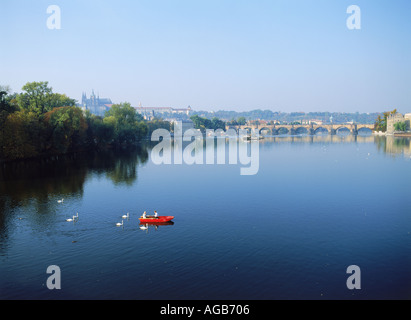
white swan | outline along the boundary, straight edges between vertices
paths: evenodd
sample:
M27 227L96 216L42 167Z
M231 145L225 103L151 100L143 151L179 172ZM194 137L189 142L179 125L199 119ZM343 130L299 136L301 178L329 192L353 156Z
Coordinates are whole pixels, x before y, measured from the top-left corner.
M148 229L148 225L144 226L140 226L140 229L143 230L147 230Z
M59 203L63 203L64 201L64 197L63 199L56 201Z
M123 215L122 218L124 219L128 219L129 217L129 213L126 214L128 215Z
M121 223L117 223L116 226L121 227L119 226L123 226L124 222L123 220Z
M73 216L73 218L66 219L67 222L71 222L75 221L76 216Z

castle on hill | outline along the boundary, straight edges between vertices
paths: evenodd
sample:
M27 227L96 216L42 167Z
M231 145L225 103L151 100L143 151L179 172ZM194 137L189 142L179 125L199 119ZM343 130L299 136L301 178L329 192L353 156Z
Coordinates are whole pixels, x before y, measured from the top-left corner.
M108 111L113 104L111 100L112 99L105 98L101 98L100 99L99 94L95 95L94 90L92 90L92 95L88 98L87 99L87 95L84 91L82 94L82 98L81 103L79 106L84 110L88 110L92 113L97 115L104 116L105 112Z

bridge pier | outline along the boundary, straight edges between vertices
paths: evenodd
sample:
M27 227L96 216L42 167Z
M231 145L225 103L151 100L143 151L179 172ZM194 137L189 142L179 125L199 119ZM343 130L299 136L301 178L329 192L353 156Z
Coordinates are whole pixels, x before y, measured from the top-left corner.
M357 124L354 124L352 130L352 134L356 136L357 134L358 136L358 128Z

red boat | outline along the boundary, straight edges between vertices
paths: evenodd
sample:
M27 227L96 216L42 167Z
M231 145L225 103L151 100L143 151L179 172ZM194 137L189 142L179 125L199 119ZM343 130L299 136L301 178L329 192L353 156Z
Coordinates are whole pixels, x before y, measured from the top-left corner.
M174 219L174 216L157 216L159 217L151 216L146 216L146 218L140 217L139 219L141 224L142 223L152 223L150 224L157 223L162 223L169 222Z

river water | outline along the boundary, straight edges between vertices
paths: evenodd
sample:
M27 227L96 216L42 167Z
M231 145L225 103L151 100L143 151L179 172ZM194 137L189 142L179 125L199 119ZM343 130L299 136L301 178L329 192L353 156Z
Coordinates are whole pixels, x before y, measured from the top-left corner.
M45 160L34 160L3 165L0 174L0 299L225 299L411 299L411 140L387 137L338 135L334 136L268 137L260 142L258 175L240 176L241 165L155 165L151 159L151 146L143 146L135 150L79 154ZM153 226L141 231L138 219L144 210L151 214L156 209L160 215L175 215L174 224ZM49 290L47 286L47 267L57 265L61 272L61 290ZM347 267L357 265L361 271L361 290L347 289ZM121 228L116 225L128 211L130 216ZM78 212L79 218L74 222L65 221Z

